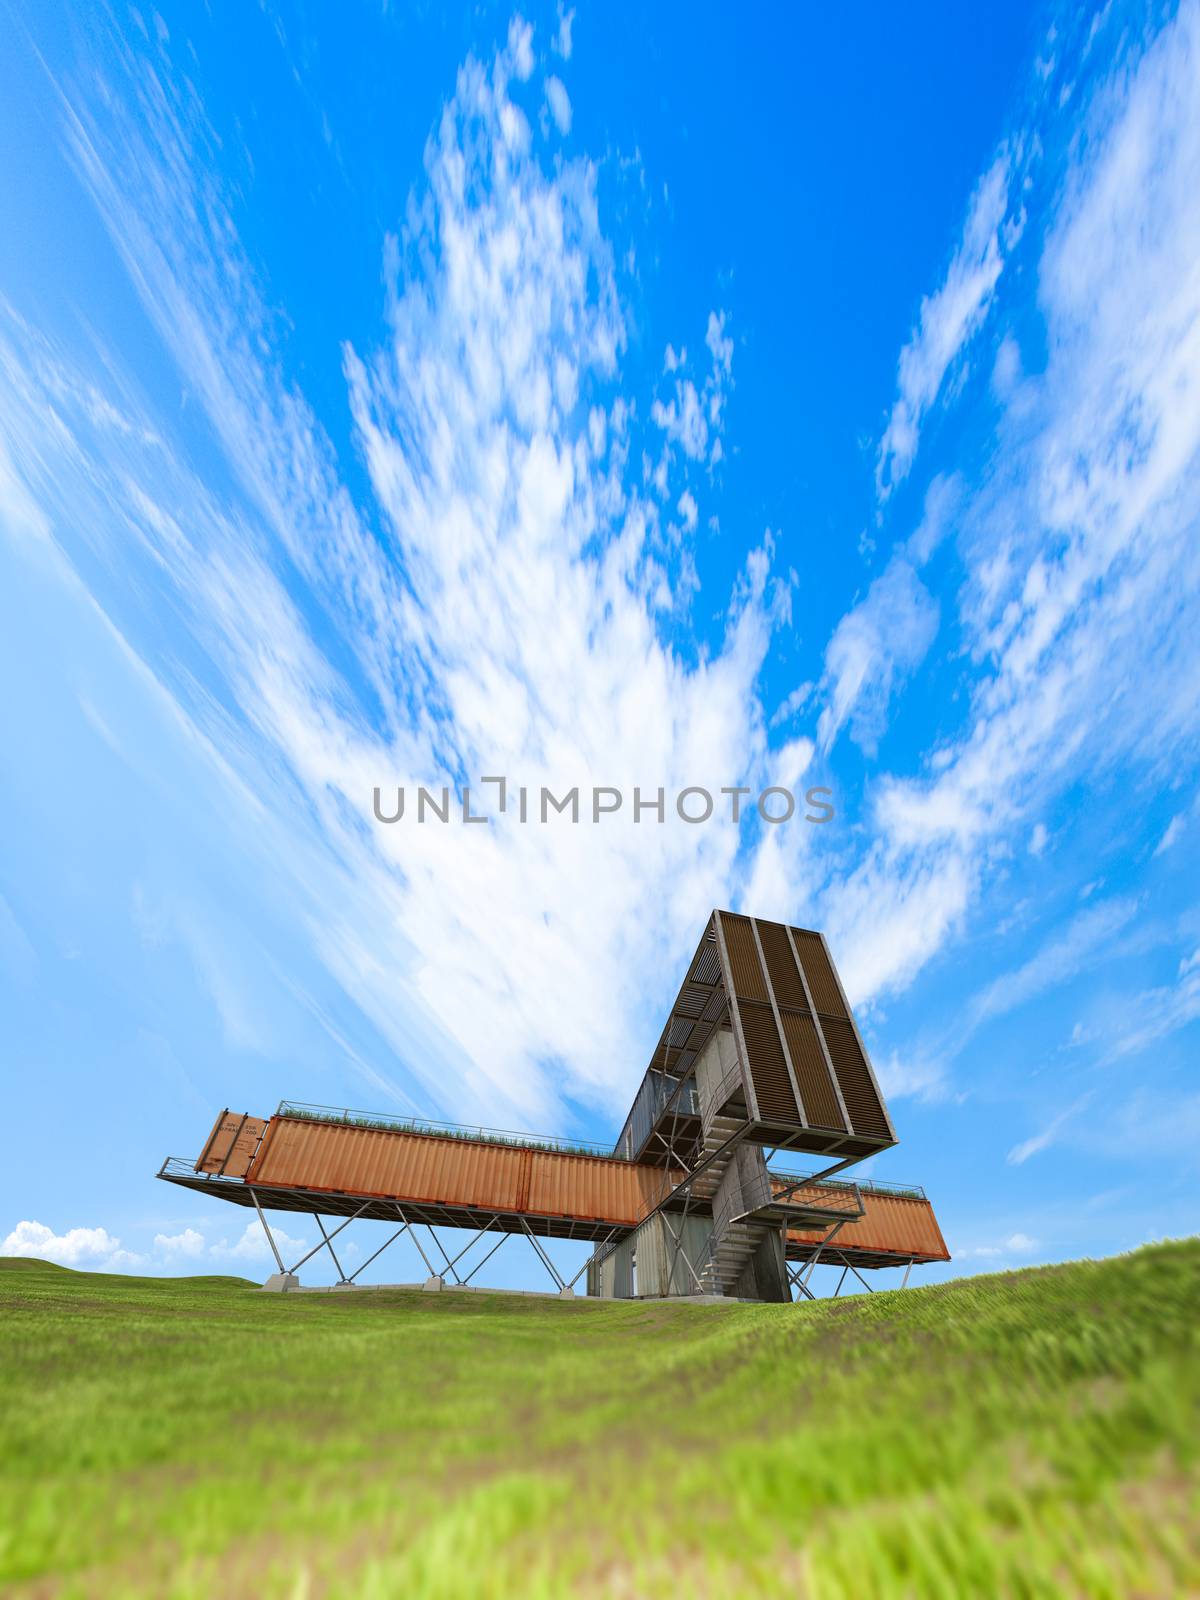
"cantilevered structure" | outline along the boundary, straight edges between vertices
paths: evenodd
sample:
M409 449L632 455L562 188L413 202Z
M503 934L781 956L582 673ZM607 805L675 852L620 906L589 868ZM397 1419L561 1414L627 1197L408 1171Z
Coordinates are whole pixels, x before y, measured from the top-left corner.
M396 1238L409 1231L429 1270L429 1287L469 1281L508 1235L525 1236L563 1293L586 1272L588 1294L605 1297L718 1296L783 1301L807 1293L815 1264L824 1261L860 1278L863 1269L917 1264L950 1259L931 1207L920 1188L848 1180L835 1175L898 1141L841 983L821 933L715 910L692 960L614 1149L285 1103L269 1119L222 1111L198 1160L164 1161L159 1177L258 1212L280 1268L271 1284L291 1288L308 1255L287 1268L266 1222L267 1210L313 1215L328 1250L344 1283L350 1283ZM391 1236L347 1279L334 1240L355 1218L391 1223ZM566 1284L538 1240L546 1238L587 1240L597 1247L572 1284ZM819 1161L817 1173L780 1171L766 1153L795 1152ZM472 1230L471 1243L451 1257L436 1230L440 1227ZM463 1280L456 1267L482 1234L492 1247ZM329 1231L321 1218L342 1219Z

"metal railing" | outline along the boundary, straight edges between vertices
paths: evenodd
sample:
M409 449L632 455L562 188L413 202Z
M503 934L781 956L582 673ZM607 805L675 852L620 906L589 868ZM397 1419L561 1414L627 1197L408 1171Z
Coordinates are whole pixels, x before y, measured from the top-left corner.
M472 1140L521 1148L544 1149L559 1153L584 1155L612 1160L626 1160L608 1145L579 1139L439 1121L434 1119L373 1112L282 1099L275 1114L279 1116L356 1127L381 1129L423 1135Z
M711 1099L706 1100L704 1095L700 1094L700 1112L702 1129L706 1135L715 1118L732 1097L735 1091L744 1087L744 1080L740 1063L735 1061L734 1066L727 1071L720 1081Z
M823 1189L855 1189L865 1194L875 1193L897 1197L923 1200L927 1199L924 1189L919 1185L864 1179L851 1182L845 1180L821 1179L819 1186ZM816 1175L811 1173L805 1174L784 1171L768 1166L768 1177L789 1183L811 1184Z

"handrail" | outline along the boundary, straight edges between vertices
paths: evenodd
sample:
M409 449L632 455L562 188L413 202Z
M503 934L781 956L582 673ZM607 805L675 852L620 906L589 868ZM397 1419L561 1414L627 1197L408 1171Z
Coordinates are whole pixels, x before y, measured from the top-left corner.
M731 1097L734 1089L745 1085L740 1062L736 1063L726 1072L718 1084L712 1099L706 1102L705 1096L698 1091L702 1129L706 1133L714 1120Z
M496 1129L480 1125L465 1125L431 1119L326 1106L320 1104L281 1100L276 1111L277 1116L345 1125L472 1140L523 1148L534 1148L620 1161L627 1160L608 1145L558 1136Z
M921 1185L862 1179L852 1183L844 1180L822 1179L819 1186L823 1188L856 1188L863 1192L886 1194L901 1198L926 1199L925 1191ZM768 1166L768 1176L789 1183L809 1183L816 1175L787 1172Z

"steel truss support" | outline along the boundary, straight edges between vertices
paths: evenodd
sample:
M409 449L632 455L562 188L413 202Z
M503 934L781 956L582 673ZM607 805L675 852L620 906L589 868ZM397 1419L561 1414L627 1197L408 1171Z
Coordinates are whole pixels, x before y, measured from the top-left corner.
M864 1279L859 1271L849 1262L845 1260L845 1264L868 1293L873 1293L874 1291L869 1283Z
M333 1248L330 1238L325 1229L320 1217L317 1213L312 1213L336 1267L339 1275L338 1279L339 1283L346 1283L350 1281L346 1276Z
M415 1226L409 1222L399 1204L395 1204L395 1210L401 1219L409 1229L413 1241L424 1263L431 1278L439 1276L433 1267L420 1242Z
M832 1226L818 1245L809 1264L808 1269L803 1278L804 1287L807 1288L813 1272L826 1245L832 1240L845 1224L844 1220L840 1221Z
M786 1267L789 1286L798 1290L801 1295L807 1299L814 1300L818 1298L804 1280L801 1269Z
M523 1215L520 1219L523 1230L560 1292L569 1287L560 1275L547 1254L530 1229Z
M501 1233L489 1251L462 1281L464 1287L469 1284L471 1279L475 1274L499 1249L511 1235L507 1233Z
M426 1226L442 1254L447 1269L454 1277L456 1282L465 1285L483 1263L500 1247L498 1243L472 1271L466 1279L460 1279L456 1269L457 1264L495 1225L499 1219L499 1214L493 1214L484 1226L476 1231L468 1242L453 1258L449 1257L430 1224Z
M352 1283L356 1277L404 1233L408 1230L409 1225L406 1223L394 1233L369 1257L354 1271L346 1281Z
M324 1248L329 1248L336 1265L337 1259L332 1249L331 1240L368 1208L373 1203L367 1199L355 1212L336 1227L331 1234L327 1234L319 1218L315 1218L322 1234L322 1241L298 1260L292 1268L284 1269L294 1275L302 1265ZM338 1266L339 1275L342 1269Z
M437 1247L445 1263L447 1271L453 1276L456 1283L461 1282L454 1268L454 1264L450 1259L444 1247L436 1234L432 1225L427 1223L426 1230Z
M278 1265L280 1274L287 1274L282 1258L273 1238L255 1190L251 1188L250 1193L261 1224L265 1233L272 1252Z
M572 1288L607 1247L622 1230L619 1226L610 1231L600 1243L592 1254L566 1286L568 1288Z
M671 1226L668 1213L663 1211L662 1220L675 1243L675 1250L668 1268L666 1291L670 1295L676 1260L681 1258L686 1266L698 1293L704 1293L701 1279L682 1245L682 1230L683 1222L686 1218L686 1205L678 1235Z

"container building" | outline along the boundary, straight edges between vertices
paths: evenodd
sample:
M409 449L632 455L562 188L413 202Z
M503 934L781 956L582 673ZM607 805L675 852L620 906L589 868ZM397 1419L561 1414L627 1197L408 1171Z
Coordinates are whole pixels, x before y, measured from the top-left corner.
M269 1119L223 1110L197 1160L167 1158L158 1177L257 1212L279 1265L268 1286L298 1288L298 1269L319 1250L328 1250L344 1286L352 1283L397 1237L409 1232L429 1271L428 1287L465 1286L510 1235L524 1236L562 1294L586 1275L587 1294L600 1297L716 1296L777 1302L811 1294L813 1268L828 1263L870 1288L863 1271L911 1266L950 1259L932 1208L920 1187L853 1180L847 1169L897 1143L894 1127L823 935L723 910L712 912L613 1149L285 1102ZM265 1216L272 1211L307 1213L316 1221L322 1240L302 1260L286 1266ZM334 1240L354 1220L391 1223L389 1237L347 1278ZM584 1240L595 1247L574 1281L566 1283L540 1240ZM470 1241L452 1257L437 1229L470 1230ZM464 1279L458 1264L486 1235L489 1248ZM791 1171L794 1157L817 1163L817 1171Z

